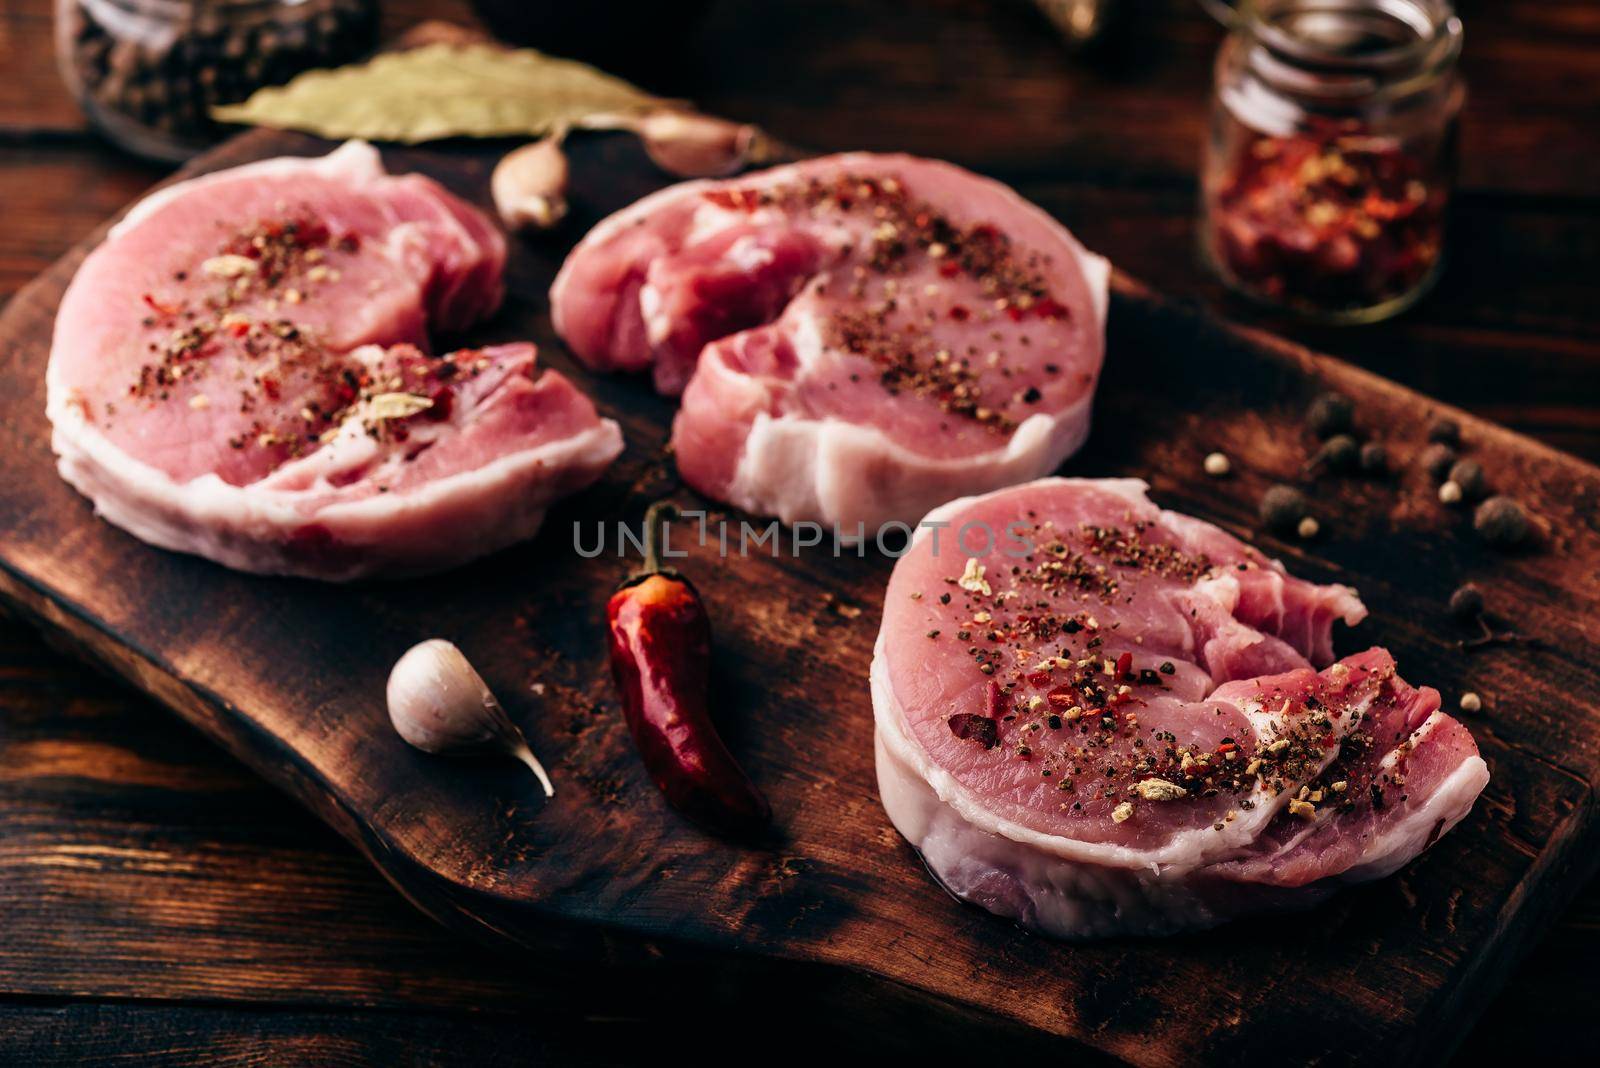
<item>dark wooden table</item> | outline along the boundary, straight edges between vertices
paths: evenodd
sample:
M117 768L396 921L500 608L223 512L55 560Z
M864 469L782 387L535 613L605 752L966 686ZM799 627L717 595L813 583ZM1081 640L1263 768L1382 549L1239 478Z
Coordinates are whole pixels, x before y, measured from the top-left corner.
M1096 55L1070 57L1025 3L723 0L682 49L635 75L654 89L759 123L795 144L900 149L948 157L1008 180L1069 223L1085 243L1158 288L1201 300L1600 462L1600 168L1599 7L1586 0L1464 2L1470 95L1451 265L1434 295L1396 323L1337 331L1266 320L1226 298L1193 262L1191 217L1211 58L1221 33L1188 0L1130 3L1122 34ZM71 1063L143 1055L180 1063L487 1063L631 1061L653 1051L664 1012L684 1012L681 993L656 1004L615 1003L525 960L506 960L464 944L423 919L334 835L163 710L49 650L21 624L0 618L0 1063ZM50 0L0 0L0 299L4 299L101 220L165 173L103 146L62 91L50 56ZM1591 961L1600 950L1600 887L1587 887L1463 1045L1471 1053L1565 1061L1600 1049ZM421 14L464 16L459 3L388 2L390 29L402 29ZM791 1034L769 1034L748 1055L785 1051L830 1029L796 1019ZM732 1021L713 1021L713 1033L736 1034Z

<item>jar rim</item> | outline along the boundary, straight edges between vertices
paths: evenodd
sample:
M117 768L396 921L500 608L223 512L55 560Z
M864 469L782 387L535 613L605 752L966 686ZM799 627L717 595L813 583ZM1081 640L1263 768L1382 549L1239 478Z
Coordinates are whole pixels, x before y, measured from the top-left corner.
M1198 0L1203 8L1257 53L1250 65L1258 75L1281 91L1331 99L1401 96L1427 87L1452 71L1463 47L1463 27L1451 0L1238 0ZM1403 40L1360 49L1345 48L1331 36L1323 38L1293 29L1288 23L1309 18L1326 29L1343 22L1343 30L1354 32L1360 19L1376 19L1408 32Z
M1227 29L1249 34L1271 49L1311 66L1377 70L1411 66L1435 66L1428 58L1443 49L1451 60L1461 50L1462 24L1451 0L1237 0L1200 0L1200 6ZM1405 41L1354 54L1288 30L1277 22L1283 14L1353 18L1362 14L1381 14L1412 32Z

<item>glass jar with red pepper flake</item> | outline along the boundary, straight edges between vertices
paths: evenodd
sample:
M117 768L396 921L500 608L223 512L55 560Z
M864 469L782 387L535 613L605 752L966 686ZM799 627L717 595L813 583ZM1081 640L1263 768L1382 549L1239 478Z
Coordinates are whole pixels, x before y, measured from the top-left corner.
M1446 211L1454 179L1456 122L1466 91L1457 70L1463 30L1449 0L1244 0L1234 7L1219 0L1203 0L1232 30L1217 56L1211 128L1203 163L1200 233L1203 255L1230 287L1250 297L1333 322L1371 322L1400 312L1424 293L1441 269Z

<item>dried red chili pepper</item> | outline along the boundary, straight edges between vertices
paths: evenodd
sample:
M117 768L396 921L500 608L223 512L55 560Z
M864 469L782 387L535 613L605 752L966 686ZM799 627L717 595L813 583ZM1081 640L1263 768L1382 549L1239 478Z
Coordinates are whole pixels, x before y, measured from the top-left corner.
M664 522L677 512L669 502L659 502L646 512L645 567L625 581L607 603L611 671L620 695L627 724L648 772L671 804L700 824L719 832L746 836L771 822L771 806L738 765L716 731L709 714L710 625L704 605L694 587L678 573L660 566L659 539Z

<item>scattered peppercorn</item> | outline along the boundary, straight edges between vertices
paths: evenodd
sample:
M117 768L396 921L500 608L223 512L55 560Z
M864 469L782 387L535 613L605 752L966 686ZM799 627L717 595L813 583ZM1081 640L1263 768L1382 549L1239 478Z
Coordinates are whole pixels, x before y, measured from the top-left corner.
M1297 527L1297 534L1301 539L1308 540L1316 537L1320 530L1319 522L1313 517L1307 516L1301 519Z
M1453 505L1462 501L1464 495L1461 486L1453 481L1446 480L1438 489L1438 500L1445 505Z
M1428 441L1454 447L1459 447L1461 440L1461 433L1459 423L1453 419L1445 418L1438 418L1431 423L1427 435Z
M1282 484L1278 484L1269 488L1262 497L1259 507L1260 518L1270 527L1279 531L1295 530L1301 519L1306 517L1309 510L1307 499L1297 488Z
M1481 697L1474 692L1466 692L1459 698L1459 706L1461 711L1472 714L1482 711L1483 703Z
M1457 454L1453 448L1443 443L1433 443L1423 450L1419 458L1420 464L1436 482L1444 480L1457 459Z
M1472 622L1482 615L1484 607L1484 599L1480 589L1471 583L1458 587L1451 596L1448 603L1448 611L1453 618L1463 622Z
M1347 473L1354 470L1359 463L1360 447L1355 438L1348 434L1336 434L1325 442L1312 461L1313 466L1320 466L1337 473Z
M1307 424L1317 436L1325 439L1337 434L1350 430L1353 424L1354 404L1346 395L1327 391L1314 399L1307 412Z
M1388 455L1385 446L1377 442L1369 442L1361 447L1359 457L1359 465L1362 471L1370 475L1381 476L1387 474L1388 468Z
M1468 459L1463 459L1456 462L1449 471L1449 480L1460 486L1465 497L1470 500L1481 498L1487 491L1487 480L1482 467L1478 462Z
M1219 478L1227 476L1232 468L1228 457L1220 452L1212 452L1205 457L1203 464L1204 473L1212 477Z
M1477 507L1474 518L1474 528L1485 541L1494 546L1502 548L1514 547L1524 541L1530 533L1531 525L1526 513L1518 502L1508 496L1498 495L1489 498Z

